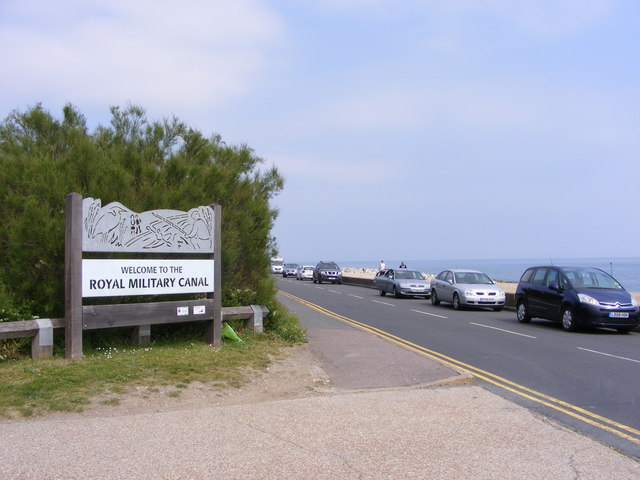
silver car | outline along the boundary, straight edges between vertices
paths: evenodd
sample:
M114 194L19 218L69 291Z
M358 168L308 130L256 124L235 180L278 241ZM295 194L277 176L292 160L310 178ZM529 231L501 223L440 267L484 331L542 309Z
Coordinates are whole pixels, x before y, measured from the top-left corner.
M456 311L467 306L482 307L491 307L497 311L502 310L505 303L505 292L499 287L483 272L472 270L451 269L440 272L436 277L431 280L431 300L433 305L439 305L441 301L451 303Z
M286 278L286 277L291 276L296 276L296 274L299 268L299 264L289 263L285 263L282 272L282 276Z
M303 280L307 279L312 280L313 278L313 274L314 266L302 265L298 270L296 274L297 281L298 280Z
M430 295L430 284L424 277L421 272L404 268L388 269L379 271L373 279L374 283L379 290L382 297L388 293L392 294L397 298L404 296L421 296L428 299Z

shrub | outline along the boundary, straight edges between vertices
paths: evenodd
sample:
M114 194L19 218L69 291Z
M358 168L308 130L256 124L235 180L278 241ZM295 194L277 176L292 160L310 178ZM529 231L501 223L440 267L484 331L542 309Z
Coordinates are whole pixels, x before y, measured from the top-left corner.
M186 211L195 206L216 203L222 205L222 305L234 305L238 302L268 305L274 301L275 289L269 274L269 260L276 246L270 232L278 211L270 206L270 199L283 188L284 180L275 168L261 168L263 161L247 145L229 146L217 135L207 137L174 118L151 122L140 107L111 107L111 125L97 127L93 133L89 132L83 115L70 105L64 106L62 119L57 119L38 105L24 112L13 111L0 125L0 222L0 280L10 287L11 294L29 303L40 316L56 318L64 315L64 251L65 197L70 192L101 199L103 206L115 200L138 212L167 208Z

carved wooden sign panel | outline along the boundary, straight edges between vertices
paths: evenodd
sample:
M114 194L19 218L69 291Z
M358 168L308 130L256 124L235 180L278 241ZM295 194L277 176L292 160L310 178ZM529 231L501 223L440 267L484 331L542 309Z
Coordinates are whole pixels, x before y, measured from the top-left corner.
M131 210L118 202L113 202L103 206L100 199L84 198L82 202L82 250L88 252L146 252L169 253L214 253L214 210L208 206L199 206L188 211L170 210L155 210L138 213Z

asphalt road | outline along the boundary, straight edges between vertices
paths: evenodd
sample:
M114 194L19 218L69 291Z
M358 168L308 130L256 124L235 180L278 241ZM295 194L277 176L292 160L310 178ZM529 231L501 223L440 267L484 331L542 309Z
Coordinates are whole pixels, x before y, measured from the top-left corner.
M359 322L394 336L434 357L466 370L475 375L481 385L502 396L557 420L568 426L629 455L640 459L640 334L636 332L623 336L610 329L588 330L573 333L564 332L559 325L536 319L530 324L519 324L513 311L475 310L454 311L449 305L432 306L430 301L420 298L406 298L380 297L377 290L347 285L318 284L292 279L278 279L280 290L354 321Z

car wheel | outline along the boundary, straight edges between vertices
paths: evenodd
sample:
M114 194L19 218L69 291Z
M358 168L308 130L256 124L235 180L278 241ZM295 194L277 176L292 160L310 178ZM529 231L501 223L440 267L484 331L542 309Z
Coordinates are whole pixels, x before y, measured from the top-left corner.
M631 330L631 328L629 327L621 327L616 329L618 333L623 334L628 334Z
M395 298L401 298L401 294L400 294L395 286L393 288L393 294Z
M459 310L461 309L461 305L458 293L456 291L453 296L453 309L455 310Z
M565 307L562 312L562 326L565 331L575 331L576 328L574 315L572 309L569 307Z
M435 306L439 305L440 303L440 301L437 296L435 289L432 289L431 296L431 303Z
M387 291L386 293L386 291L381 289L379 292L380 296L386 296Z
M531 316L530 316L526 305L524 301L522 301L518 303L517 308L517 318L520 323L529 323L531 320Z

